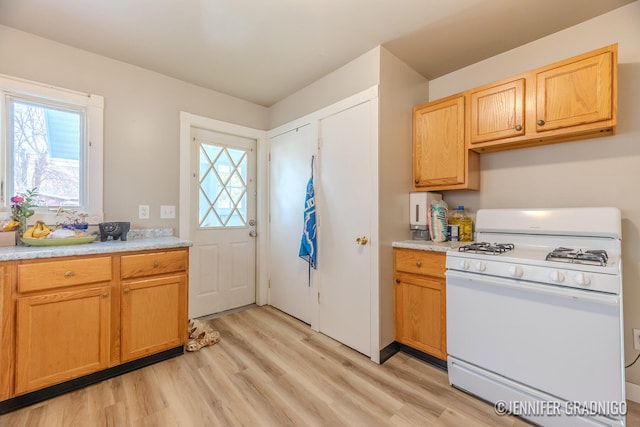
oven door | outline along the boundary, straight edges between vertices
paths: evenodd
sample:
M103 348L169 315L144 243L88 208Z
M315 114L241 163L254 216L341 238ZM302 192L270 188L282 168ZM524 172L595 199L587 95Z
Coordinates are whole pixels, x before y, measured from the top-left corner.
M622 309L620 296L507 279L448 270L446 274L447 322L447 347L450 356L565 401L576 402L621 402L624 398L624 376L622 355L621 328Z

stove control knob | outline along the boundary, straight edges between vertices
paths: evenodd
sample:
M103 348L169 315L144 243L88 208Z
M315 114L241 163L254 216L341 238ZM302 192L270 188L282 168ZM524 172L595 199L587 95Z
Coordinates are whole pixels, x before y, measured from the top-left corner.
M559 283L563 281L564 281L564 274L563 274L557 270L553 270L550 274L549 272L549 280L550 278L552 282L555 282Z
M475 265L475 269L478 271L482 272L486 270L486 266L485 263L478 261Z
M461 260L460 263L460 268L464 270L468 270L470 268L470 264L469 264L468 260Z
M563 282L564 280L564 276L560 271L556 270L555 270L550 273L550 280L554 282Z
M582 285L585 286L590 284L590 278L583 273L578 273L575 277L575 281L578 285Z
M510 266L508 270L510 276L514 277L519 278L523 276L523 271L521 267L516 265L514 266Z

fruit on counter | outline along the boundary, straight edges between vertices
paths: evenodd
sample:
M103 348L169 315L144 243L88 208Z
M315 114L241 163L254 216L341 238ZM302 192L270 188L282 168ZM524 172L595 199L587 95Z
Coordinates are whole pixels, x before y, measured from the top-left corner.
M3 231L13 231L17 229L19 227L20 223L21 222L14 220L12 220L8 222L3 226Z
M73 230L64 228L59 228L54 231L53 231L49 237L52 238L57 238L78 237L86 237L86 234L81 232L77 232Z
M37 221L35 225L31 227L24 233L23 237L30 238L44 238L48 236L53 230L42 221Z

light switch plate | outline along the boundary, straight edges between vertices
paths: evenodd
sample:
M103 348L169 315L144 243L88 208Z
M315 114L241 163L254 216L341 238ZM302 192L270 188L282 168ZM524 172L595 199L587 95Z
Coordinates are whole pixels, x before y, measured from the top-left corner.
M175 218L175 206L173 205L161 205L160 208L160 218L163 219L171 219Z

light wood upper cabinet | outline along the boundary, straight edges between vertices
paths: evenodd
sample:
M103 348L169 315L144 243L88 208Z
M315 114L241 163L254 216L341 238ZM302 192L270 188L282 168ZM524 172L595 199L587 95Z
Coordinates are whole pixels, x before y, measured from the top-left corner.
M457 95L420 106L414 108L413 168L414 184L414 189L419 191L457 189L477 189L479 182L477 161L474 153L469 153L465 140L465 95Z
M612 48L599 53L586 54L578 58L565 61L536 73L536 132L545 132L556 129L575 127L595 123L604 122L606 126L615 125L611 121L614 117L614 69L616 65L616 51Z
M445 253L432 252L397 248L394 251L395 301L395 319L396 341L436 357L442 360L446 360L446 294L445 267Z
M476 90L470 92L470 140L471 144L524 135L525 131L525 78L521 78Z
M470 124L469 140L471 149L478 152L488 152L583 139L592 137L613 135L617 121L617 43L597 50L530 71L506 80L493 83L468 91L471 100L469 108Z

